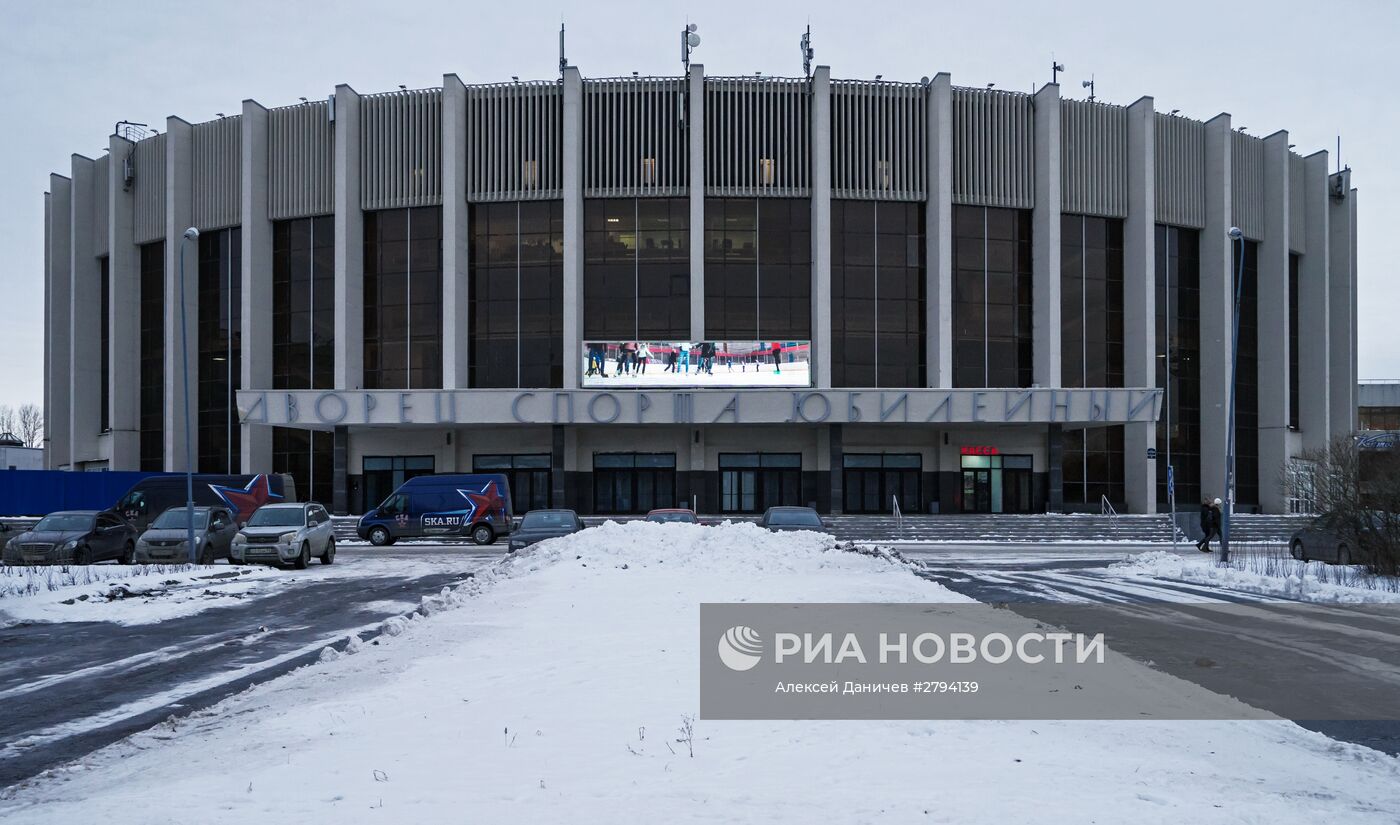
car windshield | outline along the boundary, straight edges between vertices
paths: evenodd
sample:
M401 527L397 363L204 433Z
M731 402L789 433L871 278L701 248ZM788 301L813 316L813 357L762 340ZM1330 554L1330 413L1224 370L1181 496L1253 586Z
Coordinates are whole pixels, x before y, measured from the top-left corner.
M646 518L647 521L669 523L673 522L690 523L696 523L696 518L693 514L684 512L670 512L666 513L649 513Z
M769 524L791 526L799 526L822 527L822 523L818 515L813 510L801 509L785 510L773 510L769 518Z
M247 527L267 527L302 526L304 522L304 512L302 508L273 507L275 508L264 507L255 512L247 523Z
M572 513L562 512L531 512L526 515L522 522L522 529L572 529L575 525L575 517Z
M181 508L168 510L161 514L150 526L155 529L188 529L187 508ZM202 529L206 526L208 519L208 511L195 509L194 514L194 523L195 529Z
M94 516L90 515L78 514L54 514L45 517L38 522L33 529L36 532L48 532L87 531L92 529Z

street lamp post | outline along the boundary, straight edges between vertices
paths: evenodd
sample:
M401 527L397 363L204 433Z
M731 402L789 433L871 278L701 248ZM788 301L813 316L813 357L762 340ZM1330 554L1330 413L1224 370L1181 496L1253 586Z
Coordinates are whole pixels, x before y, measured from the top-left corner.
M1222 517L1221 542L1221 563L1229 563L1229 527L1235 501L1236 473L1236 449L1235 426L1237 398L1238 345L1243 269L1245 251L1242 230L1232 226L1227 233L1233 242L1237 262L1234 280L1231 365L1228 414L1226 469L1226 494Z
M198 228L190 227L183 234L179 252L179 281L182 357L182 376L186 470L187 545L189 550L191 564L197 563L198 557L195 534L194 521L193 486L192 480L193 470L193 455L191 449L191 427L189 373L188 369L189 357L189 344L187 332L187 312L184 262L185 240L197 240L199 236Z

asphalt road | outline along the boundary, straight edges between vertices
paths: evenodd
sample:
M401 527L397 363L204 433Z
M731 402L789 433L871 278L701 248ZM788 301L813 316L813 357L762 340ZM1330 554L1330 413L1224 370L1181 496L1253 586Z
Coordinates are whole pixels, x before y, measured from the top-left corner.
M313 564L307 571L284 571L300 580L279 582L264 594L188 616L149 624L125 626L106 622L37 623L0 628L0 788L11 785L169 718L211 705L232 694L314 660L326 645L343 643L352 630L374 628L385 619L413 609L424 595L435 593L503 553L501 546L397 547L382 549L340 546L332 569ZM432 564L404 563L404 575L385 575L384 559Z
M1085 632L1110 627L1108 647L1173 675L1289 718L1301 726L1394 755L1400 755L1400 647L1400 606L1332 606L1292 602L1222 587L1111 575L1107 568L1125 553L1084 548L993 554L944 548L905 554L924 566L926 576L957 592L987 603L1004 603L1017 613ZM1331 720L1308 719L1307 714L1323 708ZM1358 718L1374 713L1391 719Z

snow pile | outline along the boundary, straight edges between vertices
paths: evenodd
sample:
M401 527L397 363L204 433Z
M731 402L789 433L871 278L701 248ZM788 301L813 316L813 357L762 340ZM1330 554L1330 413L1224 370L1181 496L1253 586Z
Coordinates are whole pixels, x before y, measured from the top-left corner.
M1226 588L1274 597L1322 603L1343 603L1347 604L1400 602L1400 592L1383 578L1366 576L1357 568L1326 566L1319 562L1306 563L1284 558L1262 558L1256 561L1248 557L1233 559L1230 566L1219 566L1215 554L1176 554L1166 551L1150 551L1109 566L1109 572L1127 577L1151 577ZM1320 581L1318 575L1330 575L1331 581Z
M699 604L722 601L964 601L890 555L843 552L829 536L767 533L751 525L694 526L632 523L608 525L542 544L481 573L463 586L428 596L411 618L391 620L360 640L357 653L333 656L156 732L147 732L0 798L0 816L7 824L79 821L99 810L108 823L600 822L1068 822L1392 822L1400 804L1400 763L1363 748L1339 744L1286 723L848 722L775 721L723 722L698 719Z

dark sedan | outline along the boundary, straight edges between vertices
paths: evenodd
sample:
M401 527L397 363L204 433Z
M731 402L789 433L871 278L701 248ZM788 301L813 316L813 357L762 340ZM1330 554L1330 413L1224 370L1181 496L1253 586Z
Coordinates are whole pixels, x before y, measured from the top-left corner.
M136 530L114 513L91 511L61 511L46 516L29 530L9 539L4 548L3 559L5 564L76 564L83 565L105 560L115 560L125 564L132 564L135 548Z
M543 540L572 534L584 530L584 525L574 510L557 509L555 510L536 510L528 512L522 520L519 528L510 534L508 552L519 550Z
M699 520L692 510L684 508L653 509L647 513L645 520L649 522L662 523L677 523L700 524Z
M807 507L787 506L769 507L758 522L758 526L773 531L783 532L790 531L808 531L824 533L830 533L830 530L814 509Z

